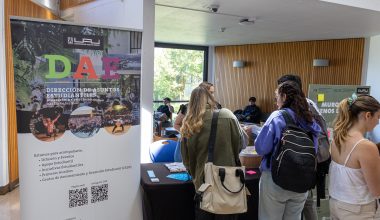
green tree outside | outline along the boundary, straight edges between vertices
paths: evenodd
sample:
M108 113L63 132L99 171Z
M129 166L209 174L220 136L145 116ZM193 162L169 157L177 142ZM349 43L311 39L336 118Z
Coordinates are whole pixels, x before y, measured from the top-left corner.
M154 85L154 100L159 101L166 97L179 101L188 101L192 90L202 82L203 78L204 52L202 51L181 49L161 48L155 48ZM178 111L179 105L177 106L173 104L175 111ZM155 103L154 105L155 109L161 104Z

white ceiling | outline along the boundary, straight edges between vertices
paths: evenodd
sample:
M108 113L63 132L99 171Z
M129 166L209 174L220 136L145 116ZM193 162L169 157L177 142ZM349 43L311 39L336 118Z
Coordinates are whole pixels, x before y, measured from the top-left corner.
M380 12L375 10L380 7L370 10L362 8L372 8L368 6L354 7L342 5L341 1L337 4L316 0L156 0L155 13L155 41L171 43L199 45L234 45L256 43L262 43L296 41L366 37L380 35ZM243 18L257 18L254 25L240 25L239 20ZM218 13L209 13L207 7L213 4L220 5ZM226 28L224 32L218 32L221 27Z

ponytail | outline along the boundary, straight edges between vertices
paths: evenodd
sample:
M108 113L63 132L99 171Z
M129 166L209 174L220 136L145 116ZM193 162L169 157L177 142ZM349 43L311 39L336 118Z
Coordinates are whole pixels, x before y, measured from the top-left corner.
M348 135L348 130L352 127L353 123L358 119L356 118L354 119L349 110L349 107L348 98L346 98L339 103L337 116L334 122L334 130L333 128L334 135L333 139L339 153L341 152L341 148L342 144L346 139Z
M342 146L348 136L348 132L351 127L358 122L358 117L361 112L370 112L372 116L378 111L380 110L380 103L376 99L371 96L367 95L361 95L357 96L354 94L349 98L343 99L339 104L338 109L338 113L334 121L334 142L337 148L339 153L341 152Z

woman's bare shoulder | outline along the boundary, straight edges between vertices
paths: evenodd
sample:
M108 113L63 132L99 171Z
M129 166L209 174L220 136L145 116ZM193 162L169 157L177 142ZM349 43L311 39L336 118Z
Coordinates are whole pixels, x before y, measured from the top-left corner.
M368 140L364 141L363 141L358 145L358 149L357 149L360 154L360 156L364 156L366 158L376 156L378 157L379 156L379 152L377 146L372 142Z

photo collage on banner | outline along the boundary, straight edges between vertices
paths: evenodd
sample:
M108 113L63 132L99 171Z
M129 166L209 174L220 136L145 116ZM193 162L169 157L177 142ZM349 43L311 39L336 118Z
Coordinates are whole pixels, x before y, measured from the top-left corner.
M122 196L128 197L128 193L121 184L128 185L129 177L135 175L134 171L139 164L135 163L135 159L129 159L139 151L139 142L133 142L140 133L140 96L142 31L135 31L57 23L17 18L11 18L11 26L14 72L19 150L21 203L23 219L103 219L111 213L99 214L105 210L112 213L120 211L120 216L127 216L125 209L119 203ZM40 211L46 204L58 213L44 213ZM33 199L36 195L41 199L36 203ZM60 218L52 218L53 214L58 214ZM111 209L105 209L109 206L115 207ZM49 196L55 195L54 199ZM94 210L99 210L98 214Z

